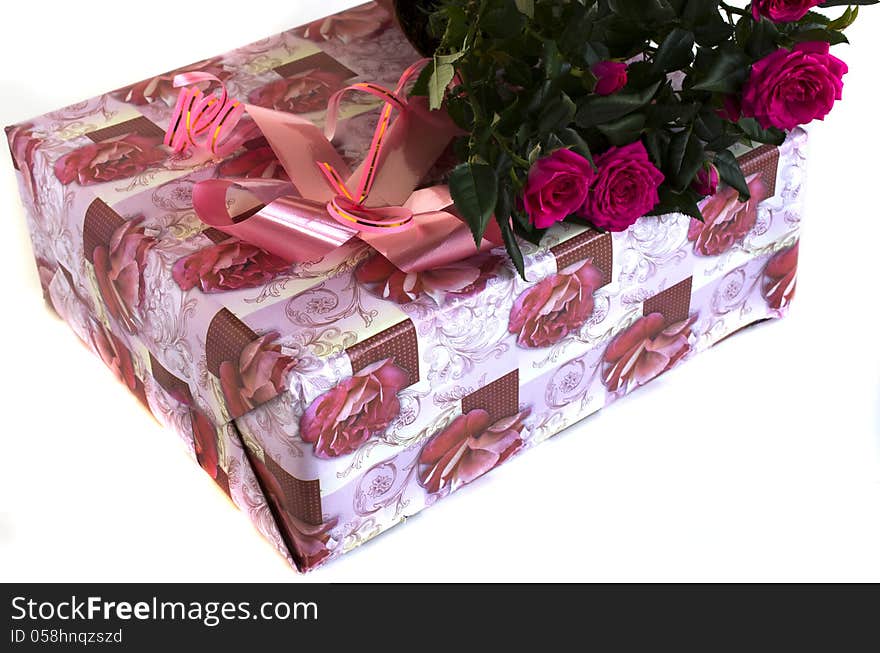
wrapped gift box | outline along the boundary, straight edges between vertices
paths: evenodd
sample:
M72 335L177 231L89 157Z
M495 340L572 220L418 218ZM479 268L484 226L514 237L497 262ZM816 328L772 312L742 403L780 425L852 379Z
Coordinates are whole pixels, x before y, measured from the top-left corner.
M501 247L429 272L406 274L356 240L320 259L293 266L202 223L193 210L192 188L209 178L287 178L269 145L246 119L239 126L242 146L221 161L194 150L174 153L161 143L178 94L171 81L178 71L210 72L249 103L297 114L321 125L329 96L346 84L364 80L392 87L416 55L381 5L369 4L7 128L41 282L48 303L164 424L177 432L193 456L274 546L299 570L308 570L356 546L751 323L784 315L794 294L805 134L798 130L781 146L738 151L753 197L745 204L728 188L704 202L705 224L677 215L644 218L624 233L607 234L570 224L557 225L538 248L524 243L528 282L518 277ZM376 98L350 97L341 108L342 125L335 143L344 160L356 164L366 153L379 110Z

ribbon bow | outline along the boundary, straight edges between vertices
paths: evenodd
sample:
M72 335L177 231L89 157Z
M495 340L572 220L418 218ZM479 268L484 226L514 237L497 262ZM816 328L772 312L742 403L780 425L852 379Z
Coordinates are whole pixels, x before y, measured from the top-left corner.
M369 83L355 83L336 92L329 98L324 133L313 123L295 115L242 103L230 97L221 80L207 73L186 73L175 77L174 86L182 88L164 142L177 151L193 145L222 156L242 145L233 129L246 112L265 137L293 184L272 180L210 179L196 183L193 192L193 207L203 222L293 263L318 260L356 237L367 243L405 272L417 272L445 266L501 243L500 232L492 228L477 248L466 224L450 210L453 204L447 185L415 189L459 131L445 112L429 110L424 98L406 98L405 88L428 61L424 59L405 70L394 91ZM384 101L365 161L352 173L333 146L342 96L349 91L365 92ZM207 95L192 84L218 82L221 88L219 96Z

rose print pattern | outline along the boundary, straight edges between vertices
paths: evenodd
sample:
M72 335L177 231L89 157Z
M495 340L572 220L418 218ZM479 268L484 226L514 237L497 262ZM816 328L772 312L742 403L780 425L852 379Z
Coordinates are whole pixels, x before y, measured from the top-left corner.
M299 73L294 76L273 81L253 91L249 96L249 102L258 106L298 114L307 113L324 109L331 95L344 86L344 78L336 73L324 70L310 70Z
M61 183L66 185L75 181L84 186L131 177L167 159L167 152L163 149L162 138L130 134L86 145L61 157L54 166L55 175Z
M216 480L218 475L219 458L217 444L217 429L207 416L195 408L191 408L190 413L194 448L197 460L203 470Z
M687 320L666 327L662 314L653 313L638 319L632 326L616 337L606 349L602 359L602 381L609 391L615 392L634 388L645 384L667 371L685 357L690 350L691 328L697 318L696 314Z
M799 247L799 240L793 246L780 251L773 255L768 262L763 275L762 292L769 306L775 310L780 310L788 307L795 295L796 290Z
M297 559L302 571L312 569L332 554L328 547L331 529L335 528L339 518L333 518L316 525L306 523L292 514L287 508L287 503L281 486L262 461L255 456L251 456L250 461L271 506L280 519L279 526L284 534L289 547L293 549L290 553Z
M216 57L198 62L192 65L152 77L132 85L121 88L113 92L113 96L121 101L138 106L147 105L159 100L163 101L170 106L176 102L180 90L173 86L174 77L179 74L187 72L198 72L211 74L223 81L229 78L231 73L225 69L220 58ZM219 86L215 81L198 85L204 92L209 94L214 92Z
M289 177L269 145L265 145L248 150L236 157L221 164L218 171L220 177L230 177L260 179L276 179L289 181Z
M284 390L289 372L296 366L298 360L283 353L280 345L274 342L280 335L276 332L269 332L244 347L237 362L225 361L220 365L220 380L228 411L232 417L238 417L248 412L258 405L276 396Z
M560 341L570 333L579 330L594 312L594 293L603 283L603 273L588 260L574 265L559 273L551 275L520 295L511 310L508 328L509 332L517 334L517 342L520 346L530 348L547 347Z
M725 187L713 196L705 200L701 208L704 218L704 222L691 218L688 234L688 239L694 243L694 252L700 256L718 256L730 250L735 244L740 243L743 239L754 227L757 219L758 205L768 197L768 190L760 174L750 175L747 180L751 198L744 203L739 201L738 191L731 187Z
M419 455L419 482L431 494L446 490L453 491L483 475L504 462L522 448L524 444L522 433L525 421L530 413L528 409L493 423L488 413L481 409L474 409L463 415L458 416L448 427L428 441Z
M352 453L373 436L384 431L400 412L400 405L397 395L409 382L407 373L395 365L391 358L369 365L315 400L301 417L300 432L303 441L314 444L314 455L320 458L330 458Z
M399 304L405 304L426 295L440 303L446 294L465 296L476 294L483 290L501 261L500 257L488 254L483 254L439 268L418 272L407 273L399 269L383 256L377 254L362 263L356 271L356 279L376 295Z
M93 347L103 361L119 380L123 382L134 395L146 406L148 406L144 385L135 372L134 362L131 353L124 343L102 324L96 321L92 321L89 326L89 333Z
M155 246L155 238L146 234L145 228L141 226L144 220L142 216L128 221L119 227L114 233L108 246L97 246L93 253L94 269L99 291L109 314L119 321L129 333L136 333L141 322L137 311L145 299L144 271L146 264L147 253Z
M366 38L383 30L391 24L391 16L388 11L376 2L371 2L364 5L324 18L315 21L297 30L297 34L307 39L317 42L336 40L346 43Z
M257 247L233 238L226 241L204 248L177 261L172 270L174 279L183 291L198 287L205 293L213 293L259 286L269 282L276 276L291 267L286 261Z

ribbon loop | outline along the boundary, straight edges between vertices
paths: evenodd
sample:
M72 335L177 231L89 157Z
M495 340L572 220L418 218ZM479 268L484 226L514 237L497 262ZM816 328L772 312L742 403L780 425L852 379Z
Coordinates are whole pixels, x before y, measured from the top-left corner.
M375 248L399 268L407 272L421 271L459 260L499 244L501 236L490 231L479 247L475 246L468 226L447 209L453 204L448 187L440 186L414 190L459 132L446 113L429 110L423 98L407 98L404 90L429 60L422 60L406 68L394 91L372 83L357 83L338 91L330 98L324 133L315 124L297 115L242 103L230 97L224 84L208 73L186 73L175 77L174 84L182 89L164 142L178 151L191 145L225 156L242 138L231 138L233 129L246 111L277 156L292 182L210 179L196 183L193 192L193 207L203 222L294 263L318 260L356 237ZM341 98L348 91L365 92L384 101L365 161L352 174L330 141L336 131ZM220 82L219 95L206 95L196 85L202 82ZM244 205L239 201L242 189L252 195ZM238 206L231 216L229 205ZM396 109L400 117L391 120Z
M216 156L224 156L237 147L230 139L233 130L244 114L244 106L237 100L230 97L225 85L220 79L210 73L185 73L175 76L173 83L174 87L189 87L181 89L164 142L177 153L191 145L207 150ZM220 95L207 95L195 85L202 82L216 82L220 84Z

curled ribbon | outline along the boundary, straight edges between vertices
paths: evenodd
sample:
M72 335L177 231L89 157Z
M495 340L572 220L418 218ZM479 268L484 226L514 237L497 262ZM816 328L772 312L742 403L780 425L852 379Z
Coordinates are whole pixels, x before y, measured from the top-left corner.
M244 105L230 97L224 84L212 74L196 72L177 75L173 82L174 87L190 86L181 90L163 143L178 152L189 146L205 149L218 156L224 156L234 150L237 144L230 140L233 130L244 114ZM207 94L195 85L204 82L221 82L221 93L219 97Z
M335 92L329 100L324 132L311 122L295 115L242 103L230 97L220 79L204 73L177 75L174 86L186 86L206 81L221 83L220 96L207 96L197 89L183 87L164 142L174 148L199 147L217 154L236 146L233 129L246 112L261 131L293 183L270 180L207 179L194 185L193 206L203 222L294 263L317 260L356 237L370 245L403 271L412 272L444 266L500 244L498 228L491 228L477 249L466 224L451 211L452 200L446 185L415 189L458 132L446 112L430 111L424 98L406 98L405 88L426 63L427 59L407 68L393 91L371 83L357 83ZM383 101L366 160L352 173L331 143L336 133L342 96L351 91L365 92ZM243 196L249 204L241 206Z

